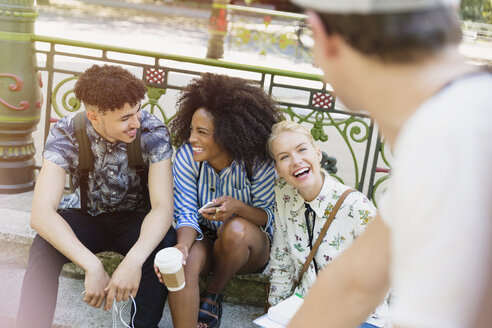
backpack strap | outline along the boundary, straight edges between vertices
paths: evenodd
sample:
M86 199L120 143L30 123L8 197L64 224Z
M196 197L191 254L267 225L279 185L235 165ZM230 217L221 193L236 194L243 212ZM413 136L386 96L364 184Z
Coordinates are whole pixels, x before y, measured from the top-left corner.
M87 212L87 201L88 179L89 174L94 168L94 158L91 147L91 144L87 134L86 127L86 113L87 112L83 111L76 114L74 120L74 127L76 139L79 145L79 164L78 168L80 173L80 198L81 209L84 213Z
M80 112L75 115L74 122L75 135L79 145L79 159L80 185L81 210L85 213L87 212L88 186L88 180L89 174L94 168L94 158L91 147L91 143L88 137L86 127L86 112ZM144 203L146 206L150 206L150 198L147 184L148 180L148 169L144 163L141 148L141 129L138 128L135 140L127 145L127 151L129 167L135 170L139 176Z
M141 189L143 196L143 200L145 205L150 207L150 200L148 188L148 168L145 166L142 154L141 147L141 127L137 131L135 140L127 145L127 149L128 163L130 167L135 170L139 176L140 180Z

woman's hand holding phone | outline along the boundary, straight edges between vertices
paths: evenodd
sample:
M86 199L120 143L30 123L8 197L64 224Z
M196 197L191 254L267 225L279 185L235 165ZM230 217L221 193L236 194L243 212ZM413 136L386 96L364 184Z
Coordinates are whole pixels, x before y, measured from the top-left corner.
M204 210L207 209L218 207L222 204L217 204L212 201L211 201L207 203L198 210L199 213L204 213ZM205 213L207 213L206 211ZM215 209L214 210L215 212Z
M223 203L219 202L216 198L203 206L198 210L199 214L200 212L204 218L211 221L222 221L226 218L221 214L220 208L222 204Z
M207 219L213 221L224 221L234 215L238 208L238 206L244 203L229 196L222 196L222 197L215 199L211 202L208 203L198 211Z

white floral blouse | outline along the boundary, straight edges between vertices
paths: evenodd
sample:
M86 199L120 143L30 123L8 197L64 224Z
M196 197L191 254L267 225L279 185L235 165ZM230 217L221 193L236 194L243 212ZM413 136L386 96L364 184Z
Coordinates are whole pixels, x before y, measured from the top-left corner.
M310 252L309 239L305 218L305 202L295 188L288 184L283 178L278 178L275 183L276 209L275 213L273 242L270 255L269 270L271 281L269 296L269 304L274 305L293 294L291 289L301 270L304 263ZM362 193L355 191L348 195L341 206L318 249L314 258L319 270L344 251L365 229L376 213L375 207ZM320 194L311 202L307 202L316 213L314 232L312 243L314 244L325 222L340 196L349 188L336 180L323 170L325 178ZM313 260L295 291L304 296L316 279L316 274ZM385 326L388 315L387 303L385 302L365 321L379 327ZM312 228L312 214L309 221Z

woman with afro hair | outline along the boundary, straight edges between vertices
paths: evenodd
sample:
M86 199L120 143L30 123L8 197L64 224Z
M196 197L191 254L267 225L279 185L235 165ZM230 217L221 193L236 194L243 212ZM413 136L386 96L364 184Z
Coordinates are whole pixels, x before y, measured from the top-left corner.
M277 110L275 102L260 87L242 79L208 73L193 81L182 90L178 102L178 111L169 126L178 148L173 166L174 186L174 211L178 240L176 247L182 252L186 283L182 290L170 293L169 298L174 327L200 327L219 327L222 313L222 291L227 281L235 274L262 272L268 262L271 240L273 232L274 181L276 177L274 167L267 151L266 144L273 125L281 119L281 113ZM200 274L206 274L212 272L211 279L200 299L198 279ZM202 208L209 203L209 207Z

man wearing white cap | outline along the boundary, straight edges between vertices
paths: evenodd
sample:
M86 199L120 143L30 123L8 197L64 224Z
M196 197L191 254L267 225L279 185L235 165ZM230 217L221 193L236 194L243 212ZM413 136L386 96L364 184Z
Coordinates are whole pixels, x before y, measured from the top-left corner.
M324 71L326 81L331 84L343 103L355 110L365 110L377 121L384 139L392 148L395 158L386 193L380 203L380 214L346 252L322 271L301 308L288 327L356 327L382 300L391 286L393 296L390 308L393 325L397 327L470 327L474 325L490 274L490 233L492 229L492 175L490 171L492 160L492 75L479 67L468 65L457 50L461 38L460 23L455 13L459 0L292 0L307 9L314 40L313 51L317 65Z

